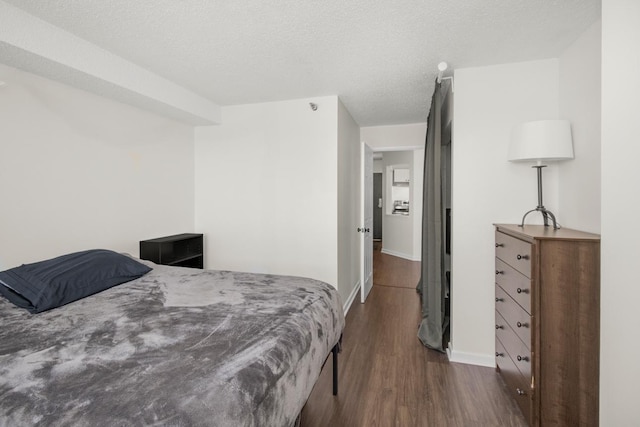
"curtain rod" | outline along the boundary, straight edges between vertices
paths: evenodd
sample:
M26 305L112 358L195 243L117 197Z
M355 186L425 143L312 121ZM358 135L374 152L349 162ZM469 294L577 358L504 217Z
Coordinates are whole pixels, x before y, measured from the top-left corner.
M452 76L448 77L443 77L443 73L447 70L448 66L447 62L442 62L438 64L438 68L437 83L441 84L443 80L450 80L451 82L451 88L452 92L454 91L453 84L453 78Z
M438 65L438 70L437 83L441 83L443 78L443 74L446 69L448 68L448 64L445 62L440 62Z

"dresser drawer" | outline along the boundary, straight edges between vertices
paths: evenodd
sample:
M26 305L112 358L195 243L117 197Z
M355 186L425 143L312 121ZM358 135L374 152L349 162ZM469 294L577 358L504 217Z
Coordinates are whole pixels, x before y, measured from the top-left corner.
M505 328L496 330L496 336L500 341L505 351L505 356L510 357L513 363L524 377L530 379L531 377L531 372L532 358L529 346L521 341L511 328ZM496 325L505 322L497 311L496 314Z
M505 291L526 311L531 315L531 279L525 276L498 258L496 258L495 263L496 283Z
M531 424L532 405L533 403L530 378L526 378L522 375L513 362L508 356L501 342L496 337L496 363L500 373L505 382L509 394L513 396L524 415L526 420Z
M527 277L531 278L531 252L532 254L531 244L525 241L521 240L500 232L496 231L495 235L496 257L497 257Z
M496 301L495 305L496 311L500 313L501 317L505 323L497 324L498 318L496 318L496 331L505 328L511 328L520 339L530 347L531 345L531 316L521 307L498 285L496 285L495 293L496 295Z

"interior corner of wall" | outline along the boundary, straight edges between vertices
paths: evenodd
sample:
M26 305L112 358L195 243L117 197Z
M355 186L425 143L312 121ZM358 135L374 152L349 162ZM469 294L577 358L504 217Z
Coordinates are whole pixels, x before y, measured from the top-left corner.
M345 317L348 312L351 306L355 300L359 292L361 284L361 280L358 280L355 285L351 292L344 303L343 304L343 310L345 315Z

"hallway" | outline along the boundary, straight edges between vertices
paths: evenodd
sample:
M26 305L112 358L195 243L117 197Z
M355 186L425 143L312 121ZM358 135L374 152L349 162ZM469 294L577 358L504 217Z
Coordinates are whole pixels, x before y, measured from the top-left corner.
M374 286L365 304L354 302L347 316L343 342L343 350L339 358L339 394L335 398L331 392L332 363L328 361L302 413L301 422L302 427L329 426L526 426L525 422L516 405L507 395L503 384L494 369L448 362L446 355L423 347L416 335L420 317L420 300L415 288L420 275L420 263L380 253L380 244L376 243L374 250Z
M404 288L409 288L415 290L417 284L420 278L420 262L411 261L398 257L381 253L382 241L374 241L373 264L373 280L374 286L380 286Z

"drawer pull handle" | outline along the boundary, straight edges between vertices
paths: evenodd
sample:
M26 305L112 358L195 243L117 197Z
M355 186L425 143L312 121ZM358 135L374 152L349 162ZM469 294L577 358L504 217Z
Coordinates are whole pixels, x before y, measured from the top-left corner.
M529 256L527 255L523 255L517 254L516 258L518 259L516 260L523 260L521 259L528 260L529 258Z
M495 274L497 275L504 274L504 272L499 270L495 270Z
M527 328L529 327L529 324L527 323L523 323L518 321L516 324L518 328L524 327Z
M497 302L504 302L504 298L502 298L496 297L495 300Z
M500 247L504 247L504 244L502 243L496 243L495 246L496 248Z
M519 396L526 396L526 392L523 390L519 388L516 388L516 391Z
M495 329L497 330L502 329L504 329L504 326L500 325L495 325Z
M496 352L495 355L497 357L504 357L504 353Z
M529 290L527 289L517 288L517 290L516 290L518 294L524 293L527 294L529 293Z
M519 361L523 361L527 362L529 361L529 357L525 356L523 356L517 355L517 360Z

